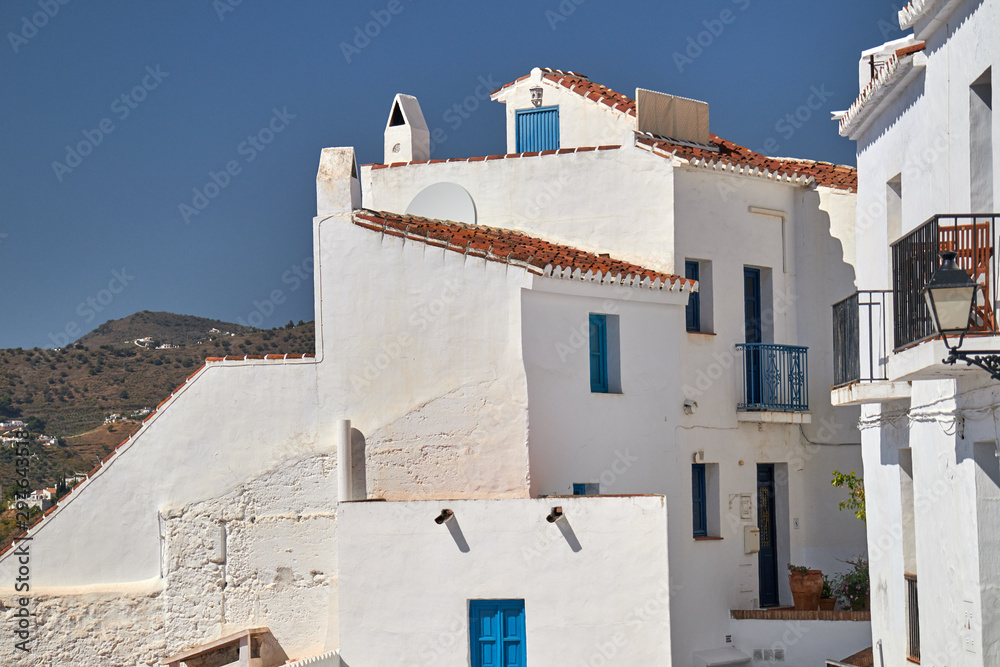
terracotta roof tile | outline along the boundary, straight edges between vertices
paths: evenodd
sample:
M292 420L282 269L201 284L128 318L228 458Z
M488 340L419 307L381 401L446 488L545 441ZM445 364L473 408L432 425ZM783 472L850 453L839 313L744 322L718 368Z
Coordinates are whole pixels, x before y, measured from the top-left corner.
M711 143L718 147L718 152L696 147L674 143L666 139L641 135L636 139L639 144L664 151L686 160L695 160L720 163L735 166L756 168L790 176L796 174L802 177L812 177L816 184L857 192L857 170L853 167L825 162L784 158L772 158L756 152L710 133Z
M735 166L765 169L773 173L813 178L817 184L857 192L857 173L855 168L824 162L783 158L772 158L711 134L710 141L718 151L675 143L666 138L639 134L638 142L649 147L654 147L683 159L722 163ZM546 68L542 68L544 78L567 88L593 101L603 103L634 117L636 113L636 104L634 100L605 86L590 81L585 75ZM621 146L601 146L558 149L557 154L617 149ZM532 157L552 154L552 151L506 154L504 158ZM411 162L386 165L371 165L372 169L418 164L422 162ZM528 78L527 74L501 87L495 93ZM923 44L905 48L900 51L914 52L923 48ZM477 161L481 158L451 159L446 161ZM501 156L489 156L485 159L499 159ZM436 163L442 160L431 160L423 163Z
M375 231L384 232L391 228L402 229L404 238L424 242L431 238L444 242L443 247L455 252L483 257L490 261L533 267L533 273L542 273L548 266L581 271L616 275L646 278L673 286L693 285L695 281L563 245L553 243L512 230L449 221L435 220L409 215L360 209L354 212L353 224Z
M635 101L628 97L600 84L590 81L586 75L547 68L540 68L545 79L562 86L582 96L595 101L600 101L617 110L635 117L636 110ZM527 79L529 75L525 75L505 85L493 92L494 94Z
M874 667L874 662L873 647L868 647L840 661L841 662L846 665L851 665L857 667Z

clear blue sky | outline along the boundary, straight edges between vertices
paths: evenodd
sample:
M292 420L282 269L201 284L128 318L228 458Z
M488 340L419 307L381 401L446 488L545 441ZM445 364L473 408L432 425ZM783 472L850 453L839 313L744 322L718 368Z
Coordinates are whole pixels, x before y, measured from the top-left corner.
M859 51L903 35L894 19L899 4L882 1L690 0L686 2L585 0L474 2L411 0L265 2L261 0L189 0L184 2L49 0L7 0L0 9L0 74L3 85L0 107L0 276L4 296L0 319L0 347L55 347L69 329L72 339L107 320L145 309L259 323L266 328L313 317L312 286L301 263L311 257L311 220L315 210L314 177L322 147L355 145L361 162L382 161L382 132L395 92L417 95L429 125L448 134L435 158L504 152L503 107L487 100L458 124L448 110L476 93L482 80L505 84L537 66L574 70L630 96L637 86L710 102L712 132L762 152L770 138L773 154L854 164L854 144L839 137L828 112L847 108L856 96ZM783 119L821 91L822 107L796 128ZM213 198L196 201L195 189L204 192L213 171L222 187L207 187ZM280 289L284 300L271 311L263 302ZM266 144L247 141L269 126L280 131L262 134ZM218 176L233 161L235 175ZM202 211L184 216L181 204Z

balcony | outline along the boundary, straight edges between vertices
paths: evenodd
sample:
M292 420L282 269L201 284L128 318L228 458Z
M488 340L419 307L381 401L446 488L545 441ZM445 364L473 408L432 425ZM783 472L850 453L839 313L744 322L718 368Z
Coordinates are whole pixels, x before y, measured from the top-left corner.
M887 313L892 309L892 292L888 290L862 290L833 305L834 383L834 388L858 382L877 382L887 380L886 365L892 342L888 340Z
M893 310L893 336L896 352L934 337L933 325L921 290L939 265L938 252L953 249L957 254L957 262L980 286L969 335L997 335L997 259L994 250L997 239L997 214L941 214L933 217L922 225L892 244Z
M743 343L736 346L743 354L743 369L742 394L736 410L743 412L771 412L792 413L808 411L808 380L807 347L764 343Z

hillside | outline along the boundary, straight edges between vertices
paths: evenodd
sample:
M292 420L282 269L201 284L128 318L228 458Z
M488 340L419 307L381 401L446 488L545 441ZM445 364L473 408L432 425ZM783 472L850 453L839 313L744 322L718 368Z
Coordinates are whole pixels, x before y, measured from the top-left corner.
M95 349L87 344L91 334L64 349L0 350L0 421L15 418L28 422L33 432L56 436L62 440L58 446L30 445L37 459L31 462L33 488L41 488L43 483L53 486L60 476L92 469L97 460L139 427L140 419L104 425L105 416L115 413L125 416L145 408L154 408L210 356L314 352L314 323L303 323L297 326L210 338L207 329L202 329L203 343L188 343L197 332L193 327L208 324L223 331L235 326L222 322L182 316L145 312L105 324L101 336L115 337L123 342L102 344ZM138 338L155 335L180 342L184 346L168 349L148 349L124 342L131 336ZM13 449L4 448L0 450L0 488L6 489L14 482ZM177 331L175 339L161 332Z
M106 345L115 346L126 346L133 345L135 340L145 338L173 345L191 345L206 340L211 336L210 331L215 328L220 332L242 334L257 331L251 327L210 319L164 312L142 311L124 318L105 322L89 333L81 337L76 343L92 348L99 348Z

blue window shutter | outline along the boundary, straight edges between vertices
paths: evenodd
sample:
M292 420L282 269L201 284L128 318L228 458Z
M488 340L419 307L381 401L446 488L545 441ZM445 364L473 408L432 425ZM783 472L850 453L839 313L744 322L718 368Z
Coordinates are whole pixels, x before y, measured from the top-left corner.
M516 149L517 153L550 150L557 150L560 146L559 115L557 106L534 109L516 110Z
M687 331L701 331L700 322L700 295L696 292L690 293L688 303L686 307L686 327ZM699 263L696 261L685 261L685 277L689 279L699 280Z
M523 600L470 600L470 634L472 667L525 667L525 617Z
M703 537L707 536L707 516L706 499L705 468L705 464L692 464L692 494L693 516L694 521L693 526L693 533L694 537Z
M607 338L606 315L591 313L589 317L589 324L590 332L589 336L591 391L597 393L608 393Z
M501 667L500 658L500 639L498 606L495 601L487 600L472 600L470 604L470 632L472 667Z
M500 611L503 647L502 667L524 667L525 661L524 600L513 600L500 602Z

